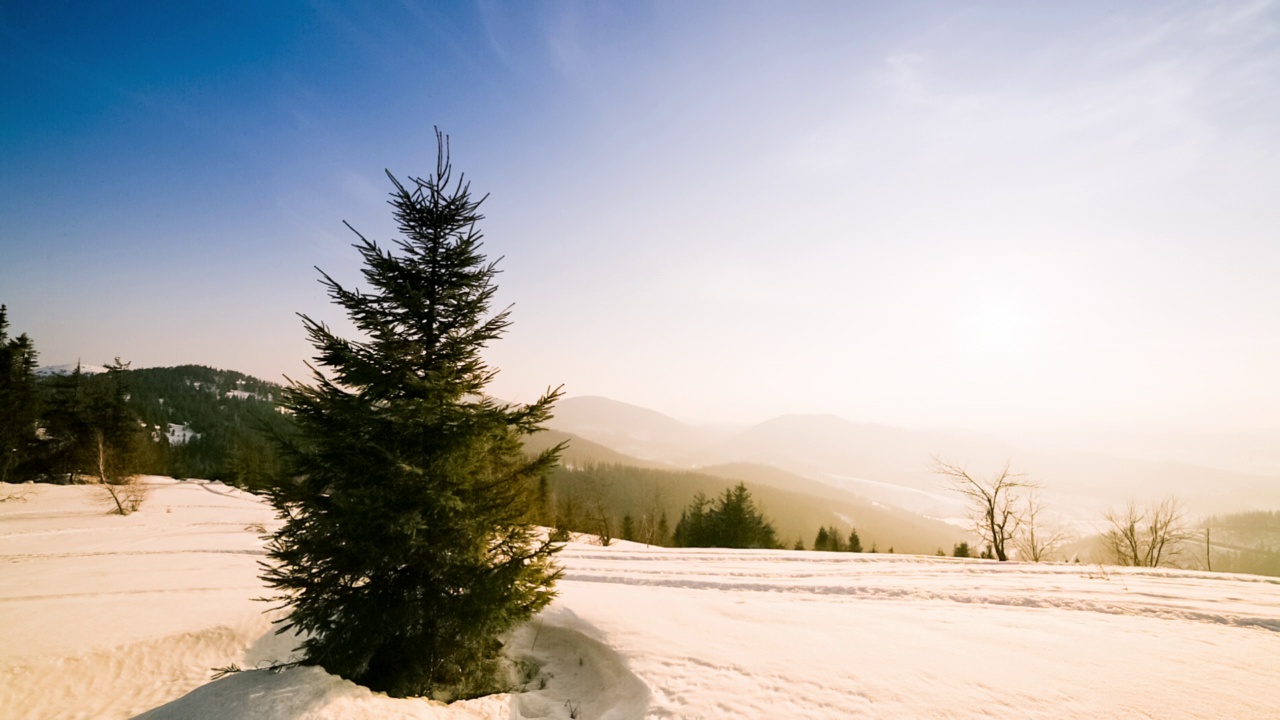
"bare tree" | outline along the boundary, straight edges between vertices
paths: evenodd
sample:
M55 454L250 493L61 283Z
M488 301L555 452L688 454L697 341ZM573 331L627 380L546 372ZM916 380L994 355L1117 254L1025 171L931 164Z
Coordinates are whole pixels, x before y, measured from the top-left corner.
M656 482L650 487L639 523L639 536L642 542L648 545L655 545L666 544L670 538L664 537L666 530L662 527L665 516L665 499L663 491Z
M551 537L558 542L567 541L572 537L572 532L579 532L582 524L581 509L578 499L575 495L565 492L555 505L556 509L553 523L553 531Z
M1108 511L1105 515L1108 527L1103 536L1107 554L1116 564L1139 567L1176 566L1185 542L1192 539L1194 532L1187 522L1180 502L1170 496L1142 507L1130 500L1122 511Z
M614 528L612 516L605 498L610 483L602 478L597 467L593 466L587 473L584 489L586 509L581 530L597 537L596 542L605 547L609 546L614 538Z
M613 523L609 509L602 499L598 495L592 499L589 520L593 532L597 537L600 545L607 547L611 545L614 538Z
M1022 511L1021 528L1014 541L1020 558L1034 562L1040 562L1056 551L1066 542L1071 535L1059 525L1046 523L1043 517L1044 508L1040 501L1036 486L1028 483L1028 489Z
M102 429L94 429L93 436L95 444L94 453L95 470L99 484L105 489L114 505L114 512L120 515L128 515L138 510L145 498L146 486L142 484L137 474L125 472L122 468L122 464L107 442Z
M944 462L934 456L933 471L947 478L953 490L963 495L968 503L973 528L1000 561L1008 561L1008 551L1024 520L1021 492L1025 489L1035 487L1034 483L1022 479L1021 474L1011 472L1008 461L1001 471L989 478L974 477L962 466Z

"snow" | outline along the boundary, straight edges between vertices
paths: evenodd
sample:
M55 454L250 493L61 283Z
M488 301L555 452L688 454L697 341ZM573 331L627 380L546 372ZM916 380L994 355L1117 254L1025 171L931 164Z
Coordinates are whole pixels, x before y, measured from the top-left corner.
M200 438L200 434L192 430L189 426L182 424L171 423L167 425L167 438L170 445L175 446L184 445L191 440Z
M105 366L71 363L73 364L66 364L40 367L35 372L36 376L72 375L78 366L84 375L105 374L109 371Z
M894 483L828 473L818 479L871 500L879 507L903 509L932 518L951 518L962 516L966 509L964 503L953 494L931 491L908 487Z
M507 638L518 691L446 706L423 699L390 699L314 668L252 669L287 660L295 639L274 635L259 575L264 533L276 525L271 512L259 499L216 483L148 478L149 495L138 514L109 516L99 488L38 485L0 486L0 543L0 715L9 718L299 718L755 718L1275 718L1280 691L1280 580L1254 576L1059 564L1020 564L919 556L773 551L669 550L621 542L606 548L575 541L560 555L566 571L553 606ZM234 664L248 669L211 682L212 670Z

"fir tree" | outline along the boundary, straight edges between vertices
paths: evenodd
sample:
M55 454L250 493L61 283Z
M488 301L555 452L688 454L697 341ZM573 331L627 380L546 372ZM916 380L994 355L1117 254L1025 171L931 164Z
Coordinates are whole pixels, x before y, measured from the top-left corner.
M715 539L712 527L711 502L703 492L697 492L689 506L681 512L681 517L676 526L674 534L674 542L677 547L708 547L715 546Z
M106 488L118 514L126 515L137 510L142 501L145 488L137 483L137 469L144 440L143 427L133 409L129 406L126 376L129 364L117 358L106 366L107 373L90 378L87 411L88 445L90 473Z
M828 527L820 527L819 531L814 542L814 549L823 551L840 552L848 551L851 549L845 543L837 527L833 525ZM861 546L859 542L858 549L852 551L861 552ZM856 530L851 537L856 539Z
M752 497L743 483L739 483L724 493L718 506L717 529L722 546L734 548L779 548L775 530L772 525L756 508Z
M862 552L862 546L861 541L856 529L851 529L846 548L848 552L858 553Z
M145 488L135 485L147 438L144 426L131 402L127 378L129 365L117 358L106 366L107 373L86 374L78 363L73 373L51 377L45 384L41 423L46 437L43 462L45 475L57 481L72 483L88 479L106 486L130 485L136 487L122 495L113 487L107 488L119 513L126 514L136 510Z
M55 375L45 383L46 396L41 421L48 439L45 450L45 461L50 475L56 482L75 483L79 469L87 464L90 432L87 419L88 415L89 392L86 377L78 362L72 373Z
M25 333L15 338L8 337L7 307L0 304L0 482L18 482L30 479L37 473L38 438L36 432L38 413L38 394L35 373L37 355L32 342Z
M559 459L559 445L532 458L523 454L521 440L549 417L558 389L530 405L505 405L482 394L495 373L481 359L481 350L509 325L507 309L490 316L496 266L481 254L480 213L463 177L453 181L446 139L437 132L439 154L435 175L402 183L388 172L394 188L390 202L401 233L396 255L357 233L369 293L347 289L322 272L329 294L364 336L358 340L339 339L323 323L301 316L318 355L311 385L293 383L282 402L297 420L297 435L280 443L290 473L270 486L268 495L286 523L272 538L265 578L290 610L288 625L306 632L303 661L394 696L425 695L444 700L494 692L502 633L536 613L553 598L555 545L539 539L529 520L537 508L540 482Z
M662 509L656 528L656 535L652 544L664 546L671 542L671 532L666 511Z
M682 547L771 548L779 548L774 527L755 507L753 499L743 483L739 483L712 502L701 492L696 494L691 504L683 512L675 531L675 545Z

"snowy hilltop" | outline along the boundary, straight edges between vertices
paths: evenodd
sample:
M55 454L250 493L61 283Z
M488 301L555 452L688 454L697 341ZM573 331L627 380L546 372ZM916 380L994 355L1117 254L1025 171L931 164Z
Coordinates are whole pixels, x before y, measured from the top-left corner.
M6 718L269 718L281 720L416 718L1132 718L1274 718L1280 693L1280 580L1255 576L1060 564L1019 564L920 556L804 552L665 549L620 542L608 547L572 542L559 557L566 570L553 606L507 638L507 655L514 661L511 693L446 706L422 699L391 699L316 669L254 670L288 660L295 638L273 634L258 564L264 556L262 535L276 525L271 510L259 498L216 483L148 478L149 493L140 511L126 517L108 515L96 486L0 485L0 703ZM215 667L245 669L211 681Z
M91 365L75 363L40 367L35 372L36 375L41 377L54 376L63 376L72 375L78 367L80 372L85 375L89 375L104 374L108 372L106 367L98 365Z

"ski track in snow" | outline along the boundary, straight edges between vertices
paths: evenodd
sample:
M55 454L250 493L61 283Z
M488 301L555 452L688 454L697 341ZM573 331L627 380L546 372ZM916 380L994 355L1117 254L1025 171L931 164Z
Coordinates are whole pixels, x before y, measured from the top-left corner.
M390 699L314 668L253 670L291 659L297 638L275 633L259 576L265 532L278 525L261 500L218 484L153 478L142 511L125 518L107 515L96 487L35 486L26 501L0 504L0 718L21 720L51 718L267 718L278 720L541 718L846 718L905 719L1049 718L1274 719L1280 699L1280 578L1061 564L1017 564L935 557L779 551L673 550L621 542L607 548L572 542L559 556L565 571L552 607L508 637L507 651L523 668L517 692L447 706L420 699ZM249 669L210 683L211 669L232 664Z
M0 554L0 562L23 562L37 560L102 557L152 556L193 554L238 555L249 555L265 557L267 553L263 550L205 549L188 549L190 550L114 551L102 551L46 553L10 554Z
M682 550L673 551L653 549L647 552L625 551L598 553L571 550L562 556L573 560L563 578L570 581L709 590L726 590L786 594L800 600L813 596L912 601L938 601L1029 608L1048 608L1204 622L1280 632L1280 617L1276 617L1276 591L1265 592L1252 600L1257 613L1239 614L1251 601L1240 594L1223 598L1235 612L1221 613L1200 609L1208 597L1195 598L1186 591L1216 581L1280 586L1280 579L1251 576L1180 572L1074 565L958 562L909 556L906 561L887 565L885 560L830 553L798 553L791 551L753 551L732 555ZM1124 583L1131 579L1168 587L1159 592L1149 588L1130 591ZM1100 583L1095 589L1088 584L1064 583L1082 578ZM1117 599L1114 583L1120 584L1121 598ZM647 562L662 565L648 570Z

